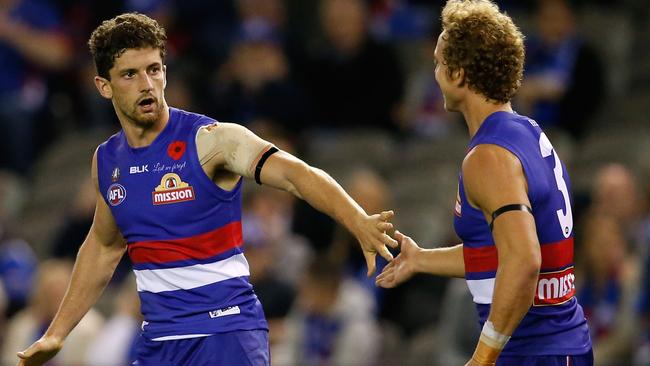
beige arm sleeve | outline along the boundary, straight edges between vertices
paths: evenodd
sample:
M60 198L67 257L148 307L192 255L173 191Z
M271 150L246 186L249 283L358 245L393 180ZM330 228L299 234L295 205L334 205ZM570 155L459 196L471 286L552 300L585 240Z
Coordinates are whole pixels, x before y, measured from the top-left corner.
M250 178L254 178L255 166L260 158L267 150L273 146L271 143L262 139L243 126L232 123L216 123L199 128L197 132L196 141L198 155L202 165L209 162L233 173Z

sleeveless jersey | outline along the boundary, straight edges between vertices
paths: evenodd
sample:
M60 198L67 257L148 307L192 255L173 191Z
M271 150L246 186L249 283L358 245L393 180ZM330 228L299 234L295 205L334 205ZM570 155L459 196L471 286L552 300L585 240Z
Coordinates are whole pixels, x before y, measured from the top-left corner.
M541 251L542 261L533 304L513 334L502 353L506 356L529 355L578 355L589 351L591 347L587 323L582 310L575 297L573 251L573 221L571 208L570 187L567 171L548 139L535 121L515 113L497 112L487 117L469 143L468 151L480 144L492 144L505 148L519 159L528 182L528 196L531 204ZM497 250L487 222L482 212L469 204L465 195L462 172L459 176L459 192L456 203L454 223L456 232L463 241L463 251L465 267L465 277L478 311L481 325L486 321L490 311L498 263Z
M147 339L160 340L189 338L237 330L268 329L261 306L249 282L249 267L242 250L241 203L241 180L231 192L221 189L205 174L198 160L195 138L198 128L216 121L204 116L170 108L169 120L163 130L149 146L135 149L129 146L122 130L98 147L97 164L100 191L111 210L118 227L128 244L128 253L133 265L144 319L142 332Z

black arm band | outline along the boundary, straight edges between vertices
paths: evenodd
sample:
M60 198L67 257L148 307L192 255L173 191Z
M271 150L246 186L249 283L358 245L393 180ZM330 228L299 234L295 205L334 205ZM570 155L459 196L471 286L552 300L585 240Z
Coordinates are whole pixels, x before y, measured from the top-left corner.
M506 212L511 211L526 211L532 214L532 209L529 207L523 204L510 204L501 207L493 212L492 215L492 221L489 225L491 232L493 229L494 220L500 215Z
M259 160L255 168L255 171L254 178L257 184L261 185L262 183L260 179L261 170L266 161L270 156L278 151L280 151L274 146L273 146L263 154L261 158Z

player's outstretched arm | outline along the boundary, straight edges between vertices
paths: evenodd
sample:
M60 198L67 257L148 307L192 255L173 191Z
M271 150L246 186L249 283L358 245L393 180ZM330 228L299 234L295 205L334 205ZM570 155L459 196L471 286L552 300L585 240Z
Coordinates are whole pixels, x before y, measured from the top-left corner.
M385 288L392 288L408 280L416 273L424 273L443 276L464 278L464 265L462 249L462 244L451 247L431 249L421 249L414 240L398 231L395 231L395 237L400 245L400 252L398 256L382 270L382 273L376 278L376 285Z
M393 227L389 221L393 216L393 211L385 211L379 214L369 215L347 194L339 184L324 171L310 166L301 160L283 151L277 151L271 155L265 154L274 146L260 138L242 126L229 123L220 123L202 128L197 133L197 151L203 165L209 160L214 167L224 169L242 176L255 179L261 183L287 191L306 201L315 208L329 215L348 229L360 242L368 267L368 276L375 271L375 258L377 253L389 261L393 258L386 246L397 247L397 242L385 233Z
M115 269L126 249L126 244L116 225L111 212L99 192L97 175L96 152L92 166L92 176L97 192L97 201L94 220L88 235L79 250L70 283L58 311L46 332L40 339L23 351L18 353L19 361L17 366L40 366L56 355L63 346L66 337L98 299L112 276Z
M493 222L493 236L498 254L498 264L490 313L473 357L467 365L493 365L503 347L533 303L541 261L541 254L533 215L526 211L507 211L496 218ZM470 204L482 210L488 222L492 221L492 213L502 207L512 204L521 204L531 207L528 197L527 182L521 163L514 155L505 149L496 145L479 145L468 154L463 163L463 176L466 193Z

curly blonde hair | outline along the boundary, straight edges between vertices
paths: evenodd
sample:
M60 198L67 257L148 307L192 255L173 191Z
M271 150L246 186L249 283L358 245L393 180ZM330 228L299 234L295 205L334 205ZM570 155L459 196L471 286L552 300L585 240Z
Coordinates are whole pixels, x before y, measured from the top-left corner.
M514 95L521 84L525 54L522 34L509 16L500 12L498 6L489 0L449 0L442 11L442 25L445 32L443 39L447 42L442 54L444 63L447 67L449 75L461 69L464 70L465 79L470 89L483 95L490 100L506 104Z

